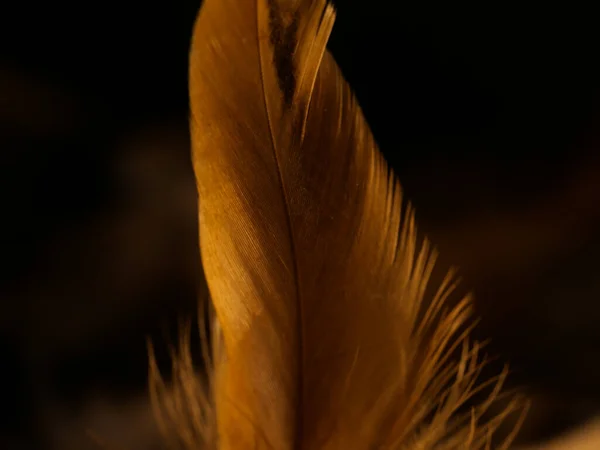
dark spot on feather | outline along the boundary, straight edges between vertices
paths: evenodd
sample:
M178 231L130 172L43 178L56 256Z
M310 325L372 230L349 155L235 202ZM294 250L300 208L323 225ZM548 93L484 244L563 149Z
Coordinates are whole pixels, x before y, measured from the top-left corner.
M297 10L287 14L281 11L279 3L275 0L268 0L269 10L270 41L273 47L273 61L277 74L279 87L282 92L284 101L287 106L291 105L295 91L296 83L295 70L293 57L297 41L298 19Z

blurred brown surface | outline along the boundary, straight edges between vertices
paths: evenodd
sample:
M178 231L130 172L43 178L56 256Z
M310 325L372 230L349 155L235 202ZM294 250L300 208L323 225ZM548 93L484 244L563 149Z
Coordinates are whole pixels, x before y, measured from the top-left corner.
M94 448L83 431L90 426L116 446L150 450L156 441L145 398L146 366L145 339L149 334L157 343L161 365L167 369L166 344L173 336L177 317L193 315L201 281L197 243L195 192L189 154L186 87L187 47L197 1L127 9L108 3L96 6L94 14L67 20L68 6L57 4L51 10L23 8L1 15L3 46L0 62L0 155L3 267L0 288L0 337L5 395L0 432L0 448L51 449ZM544 10L548 20L537 20L537 11L493 11L492 6L471 10L460 4L431 8L401 5L401 14L388 14L383 0L368 4L342 0L331 48L355 91L386 157L397 172L425 230L440 248L443 263L459 265L466 285L474 288L482 321L479 334L492 337L493 349L514 364L513 384L525 385L534 396L533 410L522 436L535 443L599 413L600 391L600 287L597 252L600 248L600 72L591 65L598 30L586 22L586 12Z

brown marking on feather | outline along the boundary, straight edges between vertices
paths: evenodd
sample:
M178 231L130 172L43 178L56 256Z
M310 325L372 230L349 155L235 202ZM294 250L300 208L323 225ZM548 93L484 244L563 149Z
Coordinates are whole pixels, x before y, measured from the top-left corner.
M269 14L270 41L273 47L273 61L277 74L278 84L283 96L284 102L286 106L291 106L296 86L296 68L294 62L294 55L297 42L298 20L298 15L297 11L289 12L282 12L279 3L275 0L268 0Z

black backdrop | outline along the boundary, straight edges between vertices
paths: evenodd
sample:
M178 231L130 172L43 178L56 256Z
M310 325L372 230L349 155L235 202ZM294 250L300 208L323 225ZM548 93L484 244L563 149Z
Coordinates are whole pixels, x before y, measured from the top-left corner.
M51 448L53 404L77 412L91 391L119 397L144 390L146 367L144 337L149 334L159 341L172 334L176 316L192 314L199 280L193 188L187 131L187 52L198 1L171 2L11 3L0 6L0 156L2 247L0 333L3 385L1 430L9 443L26 442L26 448ZM600 340L596 250L600 249L600 161L597 156L600 120L600 71L596 62L599 33L592 13L570 3L554 6L453 2L427 3L338 0L339 15L329 46L360 101L384 154L398 174L424 228L442 250L445 261L461 266L468 286L474 287L483 319L481 334L491 335L499 352L513 360L520 380L532 388L556 424L540 413L532 422L532 436L577 420L597 407Z

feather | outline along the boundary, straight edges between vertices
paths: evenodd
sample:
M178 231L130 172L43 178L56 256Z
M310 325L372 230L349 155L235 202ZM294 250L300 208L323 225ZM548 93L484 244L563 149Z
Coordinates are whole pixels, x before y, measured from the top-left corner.
M480 346L469 341L471 306L470 296L452 305L447 301L455 283L451 273L436 287L429 283L436 255L427 240L418 239L412 209L404 208L400 185L385 163L357 103L326 46L334 21L334 8L324 0L205 0L195 24L190 61L191 134L199 203L200 248L204 270L222 336L222 350L214 355L214 382L209 383L210 400L198 401L192 389L185 391L193 368L179 355L179 401L167 413L185 448L254 449L417 449L484 448L500 421L520 403L513 400L504 412L483 424L481 419L500 389L504 376L493 380L491 397L463 415L458 410L473 395L490 383L477 384L482 365ZM218 428L203 433L198 421ZM451 360L458 349L460 362Z

